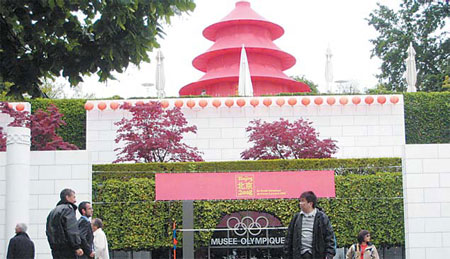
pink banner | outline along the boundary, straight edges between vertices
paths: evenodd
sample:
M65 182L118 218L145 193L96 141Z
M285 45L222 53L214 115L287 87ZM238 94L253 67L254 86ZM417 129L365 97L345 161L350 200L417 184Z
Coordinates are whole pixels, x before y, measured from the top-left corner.
M334 171L286 171L284 172L241 172L219 173L156 173L156 200L217 200L240 199L269 199L298 198L303 191L312 191L319 197L335 197Z

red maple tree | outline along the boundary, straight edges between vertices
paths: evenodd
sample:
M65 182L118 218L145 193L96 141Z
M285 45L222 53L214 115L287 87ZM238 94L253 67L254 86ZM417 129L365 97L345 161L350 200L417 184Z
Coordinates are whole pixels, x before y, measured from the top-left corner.
M31 127L31 150L75 150L79 148L77 146L64 141L61 137L57 135L56 130L61 126L66 124L62 119L63 116L54 104L50 104L48 107L48 112L43 111L42 109L38 109L34 114L31 114L27 111L17 111L10 108L6 102L2 102L0 105L0 110L1 112L9 115L14 120L7 126L18 127ZM0 151L6 151L6 136L1 128L0 141Z
M122 108L129 111L132 115L131 119L124 118L115 124L118 128L115 143L123 142L125 146L114 149L119 152L117 159L112 163L125 162L174 162L203 161L201 154L197 148L189 146L181 142L184 133L197 133L197 126L187 126L187 121L179 108L168 109L164 110L159 102L151 102L132 106L128 103L122 104Z
M326 139L322 140L318 139L319 134L311 125L312 123L302 119L297 120L291 123L287 120L283 119L271 123L267 122L262 122L258 119L250 122L250 126L246 127L246 131L250 133L249 142L253 142L253 147L246 150L241 153L241 158L246 160L251 159L257 160L266 159L290 159L313 158L328 158L337 151L336 141L331 139Z

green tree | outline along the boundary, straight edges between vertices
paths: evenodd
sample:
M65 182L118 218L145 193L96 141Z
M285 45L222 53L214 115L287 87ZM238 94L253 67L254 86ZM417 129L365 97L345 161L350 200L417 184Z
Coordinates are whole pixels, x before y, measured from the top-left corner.
M312 81L306 78L305 77L304 75L300 76L296 75L298 76L292 76L291 78L296 81L305 83L306 84L310 87L311 91L311 93L319 93L318 86L317 84L316 84Z
M43 95L40 87L44 79L65 76L73 86L83 81L82 76L96 73L101 81L113 79L112 72L116 71L120 73L131 63L138 65L143 61L150 62L147 52L159 46L156 38L164 35L162 23L170 23L170 17L193 10L195 6L193 0L104 0L100 1L80 0L1 0L0 5L0 82L8 82L13 84L10 88L9 95L21 96L25 92L35 98Z
M397 12L383 5L378 4L378 9L374 10L369 16L368 23L376 29L379 34L377 38L370 40L373 44L372 57L375 56L382 60L381 70L381 74L377 75L379 82L387 86L388 90L401 91L405 91L407 86L406 82L403 76L406 69L405 60L407 57L407 49L411 41L416 52L416 66L418 70L417 83L416 85L419 91L440 91L444 80L445 76L450 74L450 41L445 26L450 14L448 1L430 1L404 0Z

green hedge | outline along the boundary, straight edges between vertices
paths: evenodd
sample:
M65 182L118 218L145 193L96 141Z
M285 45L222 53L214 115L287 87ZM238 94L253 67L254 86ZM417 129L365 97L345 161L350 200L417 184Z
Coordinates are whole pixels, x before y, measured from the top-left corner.
M404 244L402 178L399 169L401 163L400 159L354 159L352 164L350 159L324 159L323 163L315 160L265 161L245 161L244 165L248 168L253 164L256 168L266 166L271 170L278 171L285 170L287 164L297 164L310 165L309 169L330 169L332 164L339 168L343 168L347 165L378 168L390 169L394 172L380 173L373 173L378 170L354 170L335 177L336 187L336 199L320 199L319 204L331 218L340 248L355 243L355 237L360 229L365 228L373 233L375 244L385 246L395 246ZM93 192L95 216L103 219L111 248L115 250L137 250L154 249L171 246L171 221L176 220L182 229L181 202L154 202L154 172L163 165L147 164L121 165L94 165ZM195 201L195 228L215 228L221 218L228 213L243 210L255 210L268 212L277 216L286 226L292 216L298 209L298 202L294 200L241 200L237 201ZM204 163L183 163L165 164L180 172L209 168L214 168L218 171L246 170L237 167L243 163L238 162ZM206 245L211 235L211 232L199 232L195 238L197 247ZM179 238L182 243L181 232Z
M57 131L58 135L62 137L64 141L68 142L75 145L80 149L86 149L86 112L84 106L86 100L82 99L32 99L28 101L31 103L32 113L39 109L46 110L49 104L53 104L59 108L59 112L63 114L63 120L68 124L65 126L63 126Z
M93 180L108 179L112 177L119 178L139 177L147 172L219 172L242 171L280 171L303 170L325 170L327 169L334 170L337 175L354 174L372 174L376 172L401 172L401 158L373 158L351 159L332 159L309 159L287 160L263 160L253 161L249 160L245 161L213 162L193 162L171 163L158 163L116 164L93 165L93 169L96 173Z
M405 124L406 144L420 144L443 143L450 143L450 92L428 93L419 92L417 93L408 93L404 94L405 110Z

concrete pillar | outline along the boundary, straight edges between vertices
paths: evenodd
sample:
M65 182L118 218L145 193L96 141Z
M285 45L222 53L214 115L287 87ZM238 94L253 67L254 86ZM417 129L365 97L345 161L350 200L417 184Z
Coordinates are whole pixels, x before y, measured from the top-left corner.
M16 234L14 230L17 223L24 223L29 225L29 198L30 166L30 129L22 127L7 127L7 143L6 168L5 172L6 176L5 219L6 217L5 234L6 250L10 238Z

